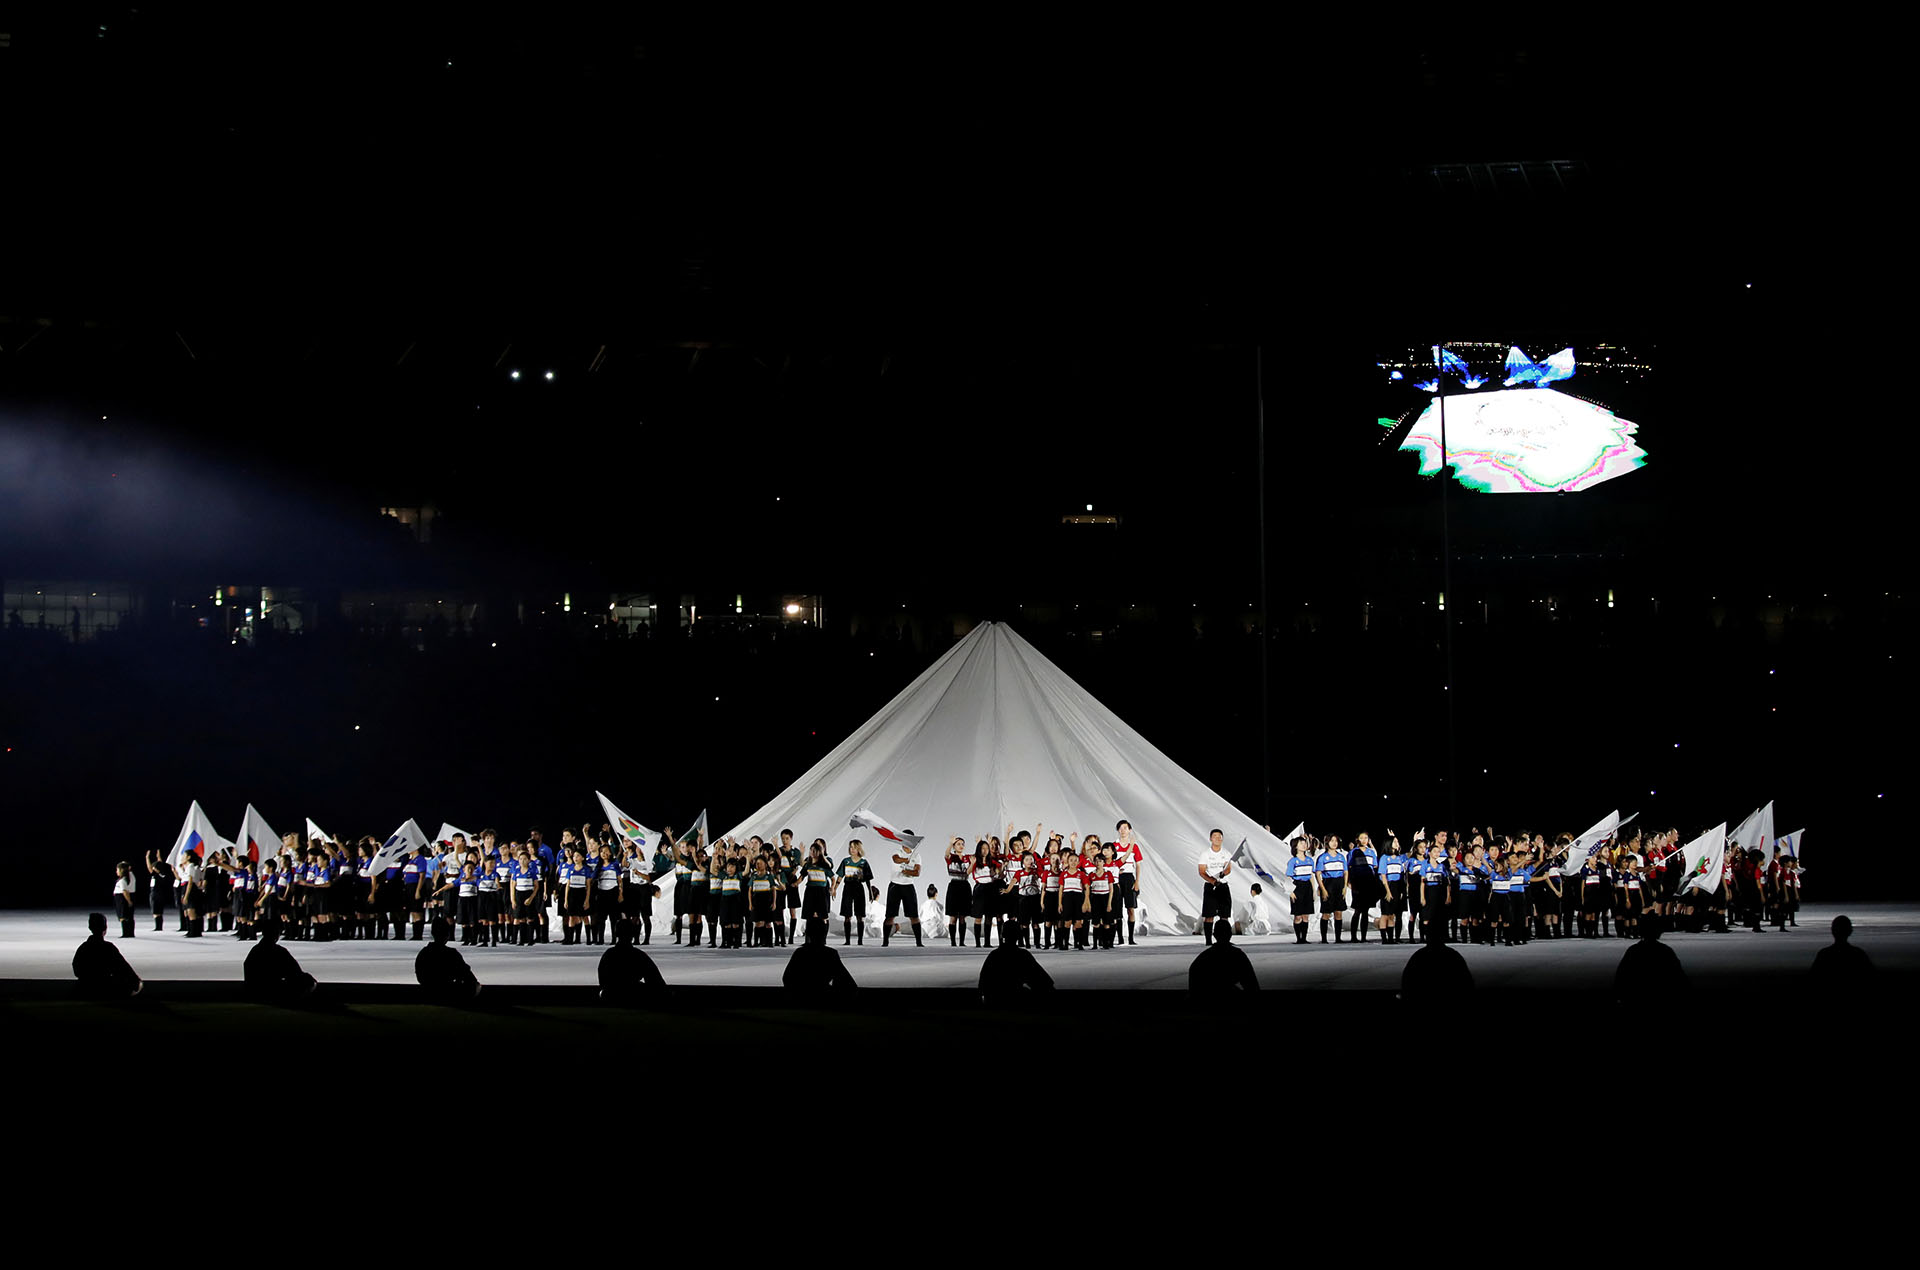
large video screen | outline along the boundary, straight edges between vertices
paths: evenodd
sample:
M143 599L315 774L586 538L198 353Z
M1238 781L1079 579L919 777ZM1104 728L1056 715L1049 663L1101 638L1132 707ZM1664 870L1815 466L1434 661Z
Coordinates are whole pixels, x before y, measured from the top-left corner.
M1620 345L1598 344L1583 354L1570 344L1534 360L1521 344L1474 342L1409 349L1381 360L1391 404L1399 413L1378 418L1398 439L1398 449L1416 455L1421 476L1438 475L1449 462L1460 485L1488 493L1558 493L1584 490L1640 469L1647 461L1639 424L1619 414L1604 397L1617 396L1652 371L1643 354Z

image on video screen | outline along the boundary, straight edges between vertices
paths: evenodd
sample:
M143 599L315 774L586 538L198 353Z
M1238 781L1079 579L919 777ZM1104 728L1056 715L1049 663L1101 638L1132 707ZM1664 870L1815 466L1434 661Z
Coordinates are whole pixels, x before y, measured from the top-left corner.
M1522 344L1467 342L1409 348L1379 360L1392 415L1383 409L1377 420L1398 449L1416 455L1419 475L1434 476L1443 471L1442 422L1444 412L1445 456L1461 486L1487 493L1558 493L1584 490L1640 469L1647 461L1639 424L1616 411L1622 397L1634 398L1651 369L1646 355L1617 344L1592 345L1582 353L1569 344L1534 361Z

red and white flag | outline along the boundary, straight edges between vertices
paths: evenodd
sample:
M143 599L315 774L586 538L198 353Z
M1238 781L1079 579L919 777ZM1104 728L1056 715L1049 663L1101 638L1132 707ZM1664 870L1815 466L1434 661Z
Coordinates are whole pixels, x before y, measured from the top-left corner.
M854 812L850 819L850 828L869 830L887 842L909 849L917 847L925 835L908 834L897 829L870 809L862 808Z
M281 840L250 803L245 808L242 827L236 844L240 855L257 866L261 861L274 858L278 853Z
M1773 804L1770 800L1766 805L1756 810L1729 835L1733 844L1744 849L1759 849L1770 857L1775 841Z

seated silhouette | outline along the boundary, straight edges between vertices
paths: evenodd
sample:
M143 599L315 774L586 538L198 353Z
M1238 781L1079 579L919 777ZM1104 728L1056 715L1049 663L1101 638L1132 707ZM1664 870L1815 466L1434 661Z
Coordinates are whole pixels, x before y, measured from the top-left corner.
M1474 988L1474 979L1464 956L1446 943L1444 922L1423 923L1426 942L1409 957L1402 976L1401 995L1410 1000L1427 1000L1470 991Z
M634 929L632 923L620 921L615 924L615 940L601 956L598 966L601 1000L609 1004L630 1004L667 995L667 984L653 959L634 944Z
M261 928L256 946L248 952L243 964L243 978L249 995L256 1000L289 1003L303 1000L313 993L316 983L313 976L304 972L293 955L280 941L278 923L268 922Z
M1622 998L1658 995L1685 990L1691 985L1676 953L1669 947L1659 942L1662 922L1658 915L1647 914L1639 922L1639 938L1624 953L1617 968L1614 983L1615 994Z
M1245 952L1231 943L1234 932L1232 924L1224 919L1214 923L1213 941L1192 960L1189 972L1189 992L1196 996L1219 997L1260 990L1250 959Z
M799 995L817 995L852 990L857 987L836 950L826 944L827 922L818 918L809 918L806 924L803 944L794 951L783 974L783 984L789 992Z
M73 969L83 994L96 999L130 999L143 989L143 983L116 947L104 939L107 923L106 915L96 912L89 915L89 938L77 949L72 962Z
M1835 943L1817 952L1811 968L1811 974L1825 985L1843 986L1861 983L1872 975L1875 968L1867 954L1849 942L1852 929L1851 919L1843 914L1834 919L1831 928Z
M978 990L986 1005L997 1008L1017 1007L1031 1001L1035 994L1054 990L1054 982L1028 949L1018 944L1019 922L1002 922L1002 940L987 956L982 965Z
M473 1001L480 994L481 986L461 954L447 943L453 933L453 924L443 918L435 918L432 928L432 942L425 944L416 956L415 969L416 977L430 1001L443 1004L463 1004Z

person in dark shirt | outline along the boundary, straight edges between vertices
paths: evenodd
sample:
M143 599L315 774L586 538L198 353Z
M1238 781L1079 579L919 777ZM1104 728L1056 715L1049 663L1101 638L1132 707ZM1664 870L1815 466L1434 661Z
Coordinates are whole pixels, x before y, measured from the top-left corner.
M1027 948L1018 942L1019 926L1018 921L1002 921L1002 940L988 955L982 964L978 990L985 1004L995 1008L1018 1007L1031 1001L1036 993L1051 992L1055 983Z
M794 951L783 975L783 984L791 993L815 995L833 991L852 990L857 986L844 966L838 952L826 944L827 922L817 917L806 920L805 943Z
M1835 918L1831 927L1835 943L1817 952L1810 971L1815 978L1826 984L1839 986L1859 983L1873 974L1874 966L1866 953L1849 942L1853 924L1848 916L1840 915Z
M83 994L100 999L130 999L143 989L143 983L115 946L106 942L104 936L108 921L103 913L89 914L89 938L77 949L72 962L74 972Z
M289 1004L303 1000L313 993L317 981L302 970L294 956L281 944L278 924L270 922L262 926L256 947L248 952L243 964L243 978L249 995L258 1000Z
M1444 903L1423 896L1423 913L1434 920L1423 920L1422 927L1427 942L1409 957L1402 976L1401 995L1408 1000L1421 1001L1473 990L1474 980L1465 958L1447 943Z
M1658 941L1662 923L1656 914L1644 914L1639 923L1639 939L1626 950L1616 971L1614 990L1616 995L1623 998L1659 995L1687 989L1690 985L1676 952Z
M471 1002L480 994L481 986L459 952L447 943L453 933L453 924L444 918L435 918L432 929L432 942L424 946L416 956L415 969L417 979L430 999L436 1003L457 1004Z
M620 920L615 923L613 944L608 946L597 964L601 1000L609 1004L631 1004L666 995L667 984L653 959L634 945L634 926L630 921Z
M1189 972L1189 992L1197 996L1217 997L1259 990L1259 984L1249 958L1243 950L1231 944L1233 932L1232 924L1224 919L1215 923L1212 942L1192 960Z

